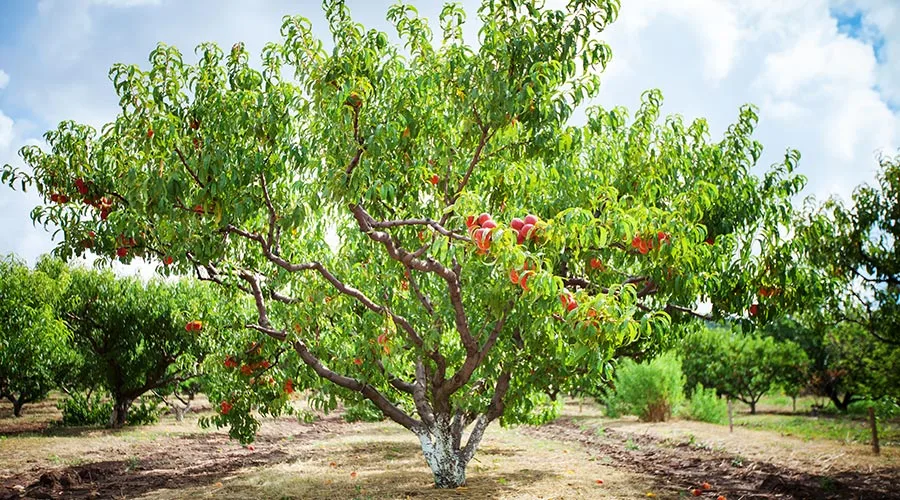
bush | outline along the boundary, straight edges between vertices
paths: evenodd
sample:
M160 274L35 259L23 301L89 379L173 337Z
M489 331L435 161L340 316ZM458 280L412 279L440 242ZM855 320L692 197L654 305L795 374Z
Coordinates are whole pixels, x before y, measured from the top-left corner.
M637 363L627 358L617 370L615 380L615 393L607 405L615 410L637 415L643 421L657 422L664 421L680 406L684 398L684 376L681 370L681 361L670 351L648 362Z
M359 421L368 422L378 422L384 420L384 415L370 400L363 400L352 404L348 403L345 407L343 415L344 420L348 422L355 422Z
M166 409L158 407L160 402L146 398L141 398L138 404L132 404L127 415L127 424L136 426L141 425L150 425L158 422L161 414Z
M724 423L727 419L727 403L722 399L718 397L714 388L704 388L702 384L698 384L694 389L682 414L687 419L719 424Z
M108 424L112 410L112 401L104 401L100 394L85 394L78 392L71 392L69 396L57 404L62 413L62 421L59 423L64 426L100 426Z

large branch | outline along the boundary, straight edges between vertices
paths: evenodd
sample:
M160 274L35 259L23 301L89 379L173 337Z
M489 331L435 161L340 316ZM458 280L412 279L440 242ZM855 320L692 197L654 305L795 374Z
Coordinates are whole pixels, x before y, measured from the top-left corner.
M371 401L389 418L410 430L421 428L421 423L408 415L386 398L372 386L354 378L339 374L328 368L307 348L306 344L299 340L295 340L291 345L306 365L310 367L321 377L341 387L359 392ZM255 325L248 325L248 327L267 334L277 339L283 340L287 338L287 333L273 328L269 318L262 290L256 277L244 272L241 276L249 284L256 304L259 324Z
M455 325L468 355L474 355L477 350L477 343L472 336L462 300L461 286L459 276L462 268L456 262L453 269L448 268L433 258L419 258L402 247L386 232L375 230L372 224L376 222L361 205L357 204L350 207L361 231L371 239L382 244L391 258L403 264L407 267L418 271L435 273L444 279L447 284L450 301L455 313Z
M461 459L465 463L471 460L490 422L502 415L505 406L504 399L510 385L511 375L511 371L505 370L499 375L492 399L485 414L479 415L469 436L465 447L461 452Z
M489 336L479 350L471 354L468 354L459 370L440 388L440 396L444 397L448 397L469 381L473 373L481 364L489 352L495 344L504 325L513 304L510 304L508 308L494 326Z

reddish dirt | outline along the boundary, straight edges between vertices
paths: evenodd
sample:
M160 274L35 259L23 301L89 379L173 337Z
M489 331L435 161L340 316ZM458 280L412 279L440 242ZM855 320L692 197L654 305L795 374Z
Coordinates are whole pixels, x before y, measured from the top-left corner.
M0 475L0 500L9 500L23 498L130 498L163 488L169 489L211 484L241 469L292 461L299 458L296 444L339 434L350 428L336 415L302 426L291 418L268 424L252 445L253 449L239 447L224 433L199 433L176 436L139 444L134 450L134 458L129 460L104 461L61 468L41 468L11 476Z
M611 460L610 465L653 476L660 481L660 485L673 494L683 495L707 482L713 487L701 496L713 498L720 494L730 499L878 499L900 499L900 469L895 468L872 471L841 472L830 475L819 475L798 471L761 461L748 460L726 452L696 447L687 442L674 443L644 434L631 434L606 429L601 432L594 428L584 428L568 418L562 418L540 427L528 428L525 432L536 437L580 443L592 452Z

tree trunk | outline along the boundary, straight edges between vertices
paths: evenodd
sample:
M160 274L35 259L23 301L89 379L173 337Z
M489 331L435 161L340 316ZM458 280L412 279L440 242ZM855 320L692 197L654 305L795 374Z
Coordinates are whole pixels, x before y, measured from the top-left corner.
M843 400L839 396L838 391L830 387L826 387L825 393L833 403L838 410L842 412L846 412L853 396L849 393L845 393Z
M25 403L24 399L25 398L21 397L12 401L13 405L13 413L14 417L21 417L22 409Z
M880 446L877 428L877 422L874 408L869 406L868 413L870 426L872 438L872 450L875 455L880 455Z
M753 401L749 403L750 407L750 413L752 414L756 414L756 401Z
M122 428L126 422L128 409L129 409L132 402L132 399L123 398L121 399L116 399L114 403L112 412L110 418L110 426L114 428Z
M436 488L457 488L466 484L466 466L473 456L488 424L488 420L483 416L478 417L464 447L460 445L463 432L466 425L461 414L452 419L447 415L436 415L434 425L413 431L420 441L424 457L432 471Z
M792 397L792 412L795 413L796 413L796 407L797 397L798 396L794 395Z

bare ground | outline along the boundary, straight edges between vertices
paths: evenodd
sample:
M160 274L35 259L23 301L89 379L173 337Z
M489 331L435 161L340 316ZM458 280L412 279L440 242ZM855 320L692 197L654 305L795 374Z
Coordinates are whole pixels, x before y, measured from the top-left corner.
M180 424L168 416L158 425L118 430L92 428L60 429L45 426L56 410L45 406L28 407L29 416L22 419L4 418L0 407L0 499L37 498L459 498L683 498L706 481L712 486L702 497L753 498L900 498L894 485L900 486L900 454L890 446L881 457L872 456L865 447L818 440L806 441L760 430L738 429L730 435L726 427L679 421L650 425L627 419L603 420L597 407L569 403L562 418L546 426L503 429L492 425L468 473L468 486L453 491L435 490L415 437L393 423L349 424L332 415L306 425L291 419L266 420L252 449L239 446L222 431L198 429L195 415Z
M604 422L593 407L581 414L570 403L563 418L544 426L529 429L526 433L538 437L578 443L599 456L610 457L617 466L662 480L666 489L673 492L690 491L708 481L713 488L704 493L744 499L766 498L829 499L883 499L900 498L900 461L896 448L886 448L883 456L875 456L863 445L843 445L825 440L807 441L758 430L738 429L732 434L727 427L693 422L641 423L631 420Z
M0 499L43 498L412 498L638 498L658 491L656 479L592 459L579 444L548 441L494 426L488 432L475 460L470 464L468 486L453 491L435 490L415 437L393 423L346 423L333 415L305 425L291 419L266 420L252 449L242 447L221 431L198 429L195 416L180 424L167 417L158 425L118 430L93 428L67 429L40 427L40 432L24 431L38 423L0 418L0 465ZM31 416L54 413L46 408L35 408Z

